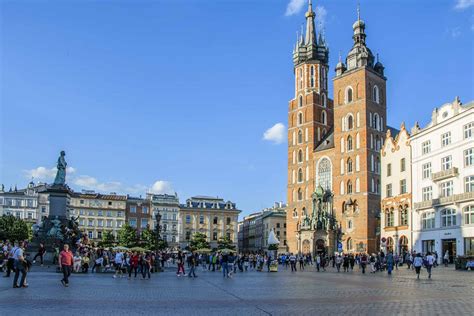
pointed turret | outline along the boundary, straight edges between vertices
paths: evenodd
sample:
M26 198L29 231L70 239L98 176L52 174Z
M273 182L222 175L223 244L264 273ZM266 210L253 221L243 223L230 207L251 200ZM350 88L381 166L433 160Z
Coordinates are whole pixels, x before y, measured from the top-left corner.
M316 34L314 20L315 14L312 9L312 2L313 1L309 0L308 6L308 10L305 15L306 17L306 44L309 45L316 45Z

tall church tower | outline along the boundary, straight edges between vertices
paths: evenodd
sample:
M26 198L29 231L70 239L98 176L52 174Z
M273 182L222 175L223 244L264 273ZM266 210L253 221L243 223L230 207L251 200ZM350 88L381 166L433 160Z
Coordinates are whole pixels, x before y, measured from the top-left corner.
M353 25L353 46L346 58L346 65L340 60L336 67L336 75L333 80L334 88L334 154L335 158L333 172L334 204L337 219L341 226L343 234L341 240L344 252L376 251L377 241L378 214L380 207L380 178L381 170L379 153L381 149L386 129L386 82L383 65L375 59L371 51L366 45L365 23L361 19L358 11L358 19Z
M291 252L302 251L297 244L295 236L300 222L304 215L310 213L312 209L312 194L315 190L315 168L312 157L314 150L325 134L329 132L333 122L333 102L328 97L328 49L322 34L317 37L315 26L315 14L310 0L306 14L306 33L298 36L293 52L294 71L295 81L294 88L295 92L294 97L289 103L288 122L288 174L287 197L288 204L287 215L288 247Z

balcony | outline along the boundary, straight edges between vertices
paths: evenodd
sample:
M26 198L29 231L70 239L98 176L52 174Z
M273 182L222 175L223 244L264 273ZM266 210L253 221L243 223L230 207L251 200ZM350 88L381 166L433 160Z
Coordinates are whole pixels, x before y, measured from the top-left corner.
M447 197L443 197L417 203L414 204L414 209L425 209L437 206L447 205L449 204L458 203L474 199L474 192L467 192L465 193L457 194Z
M458 168L454 167L452 167L452 168L438 172L434 173L432 173L431 178L433 182L439 181L453 177L456 177L458 174Z

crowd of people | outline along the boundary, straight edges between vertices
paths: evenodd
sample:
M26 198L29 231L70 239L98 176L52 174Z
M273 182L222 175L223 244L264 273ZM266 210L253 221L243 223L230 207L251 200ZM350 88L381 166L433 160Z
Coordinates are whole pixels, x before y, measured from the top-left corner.
M402 255L380 252L376 254L356 253L337 253L329 257L325 252L318 255L285 253L272 258L269 253L254 252L239 254L228 250L199 253L192 251L161 251L155 252L142 249L135 250L123 247L101 248L79 243L73 253L67 244L61 250L59 246L54 247L52 264L57 266L57 270L63 274L61 282L65 287L69 286L69 276L73 273L112 273L113 278L131 278L151 279L151 274L159 270L175 268L177 277L186 276L192 278L196 278L199 271L221 272L223 277L232 278L236 272L244 273L250 271L271 271L271 266L276 265L294 272L310 269L319 272L323 272L332 267L334 272L353 272L356 266L360 272L364 274L368 271L374 273L385 271L389 274L403 266L413 270L419 279L422 267L426 268L429 279L432 274L432 268L438 266L438 255L434 253L425 253L407 252ZM34 255L26 253L28 242L4 242L0 243L0 269L5 272L4 277L9 277L14 272L13 288L28 287L27 274L34 264L44 265L44 259L46 252L46 245L40 244L38 250ZM441 261L447 265L446 253Z

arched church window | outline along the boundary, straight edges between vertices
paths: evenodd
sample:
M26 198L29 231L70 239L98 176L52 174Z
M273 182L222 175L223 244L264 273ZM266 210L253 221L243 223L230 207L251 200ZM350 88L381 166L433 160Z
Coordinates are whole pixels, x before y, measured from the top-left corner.
M321 186L323 189L327 190L331 190L332 173L331 164L328 158L322 158L319 163L317 171L318 169L317 179L318 181L317 186Z
M351 158L349 157L347 160L347 171L348 173L352 173L353 171L353 162Z
M298 172L297 181L299 182L303 182L303 172L301 168L298 170Z
M378 105L379 103L379 89L377 85L374 85L373 90L373 101L377 103Z
M347 185L347 194L352 194L353 190L352 181L350 180L348 180Z
M299 125L303 124L303 114L304 113L300 112L298 114L298 123Z
M347 117L347 130L352 130L354 127L354 119L352 115L353 114L349 114Z
M346 97L345 99L346 103L351 103L353 100L353 91L352 87L347 87L346 92Z
M298 152L298 163L304 162L303 161L303 151L300 149Z
M302 107L303 105L303 97L301 96L299 96L298 107Z
M298 132L298 142L300 145L303 141L303 133L300 129Z
M325 125L327 124L326 113L324 110L321 112L321 123Z
M347 138L347 151L349 151L353 150L353 140L351 136L349 135Z

